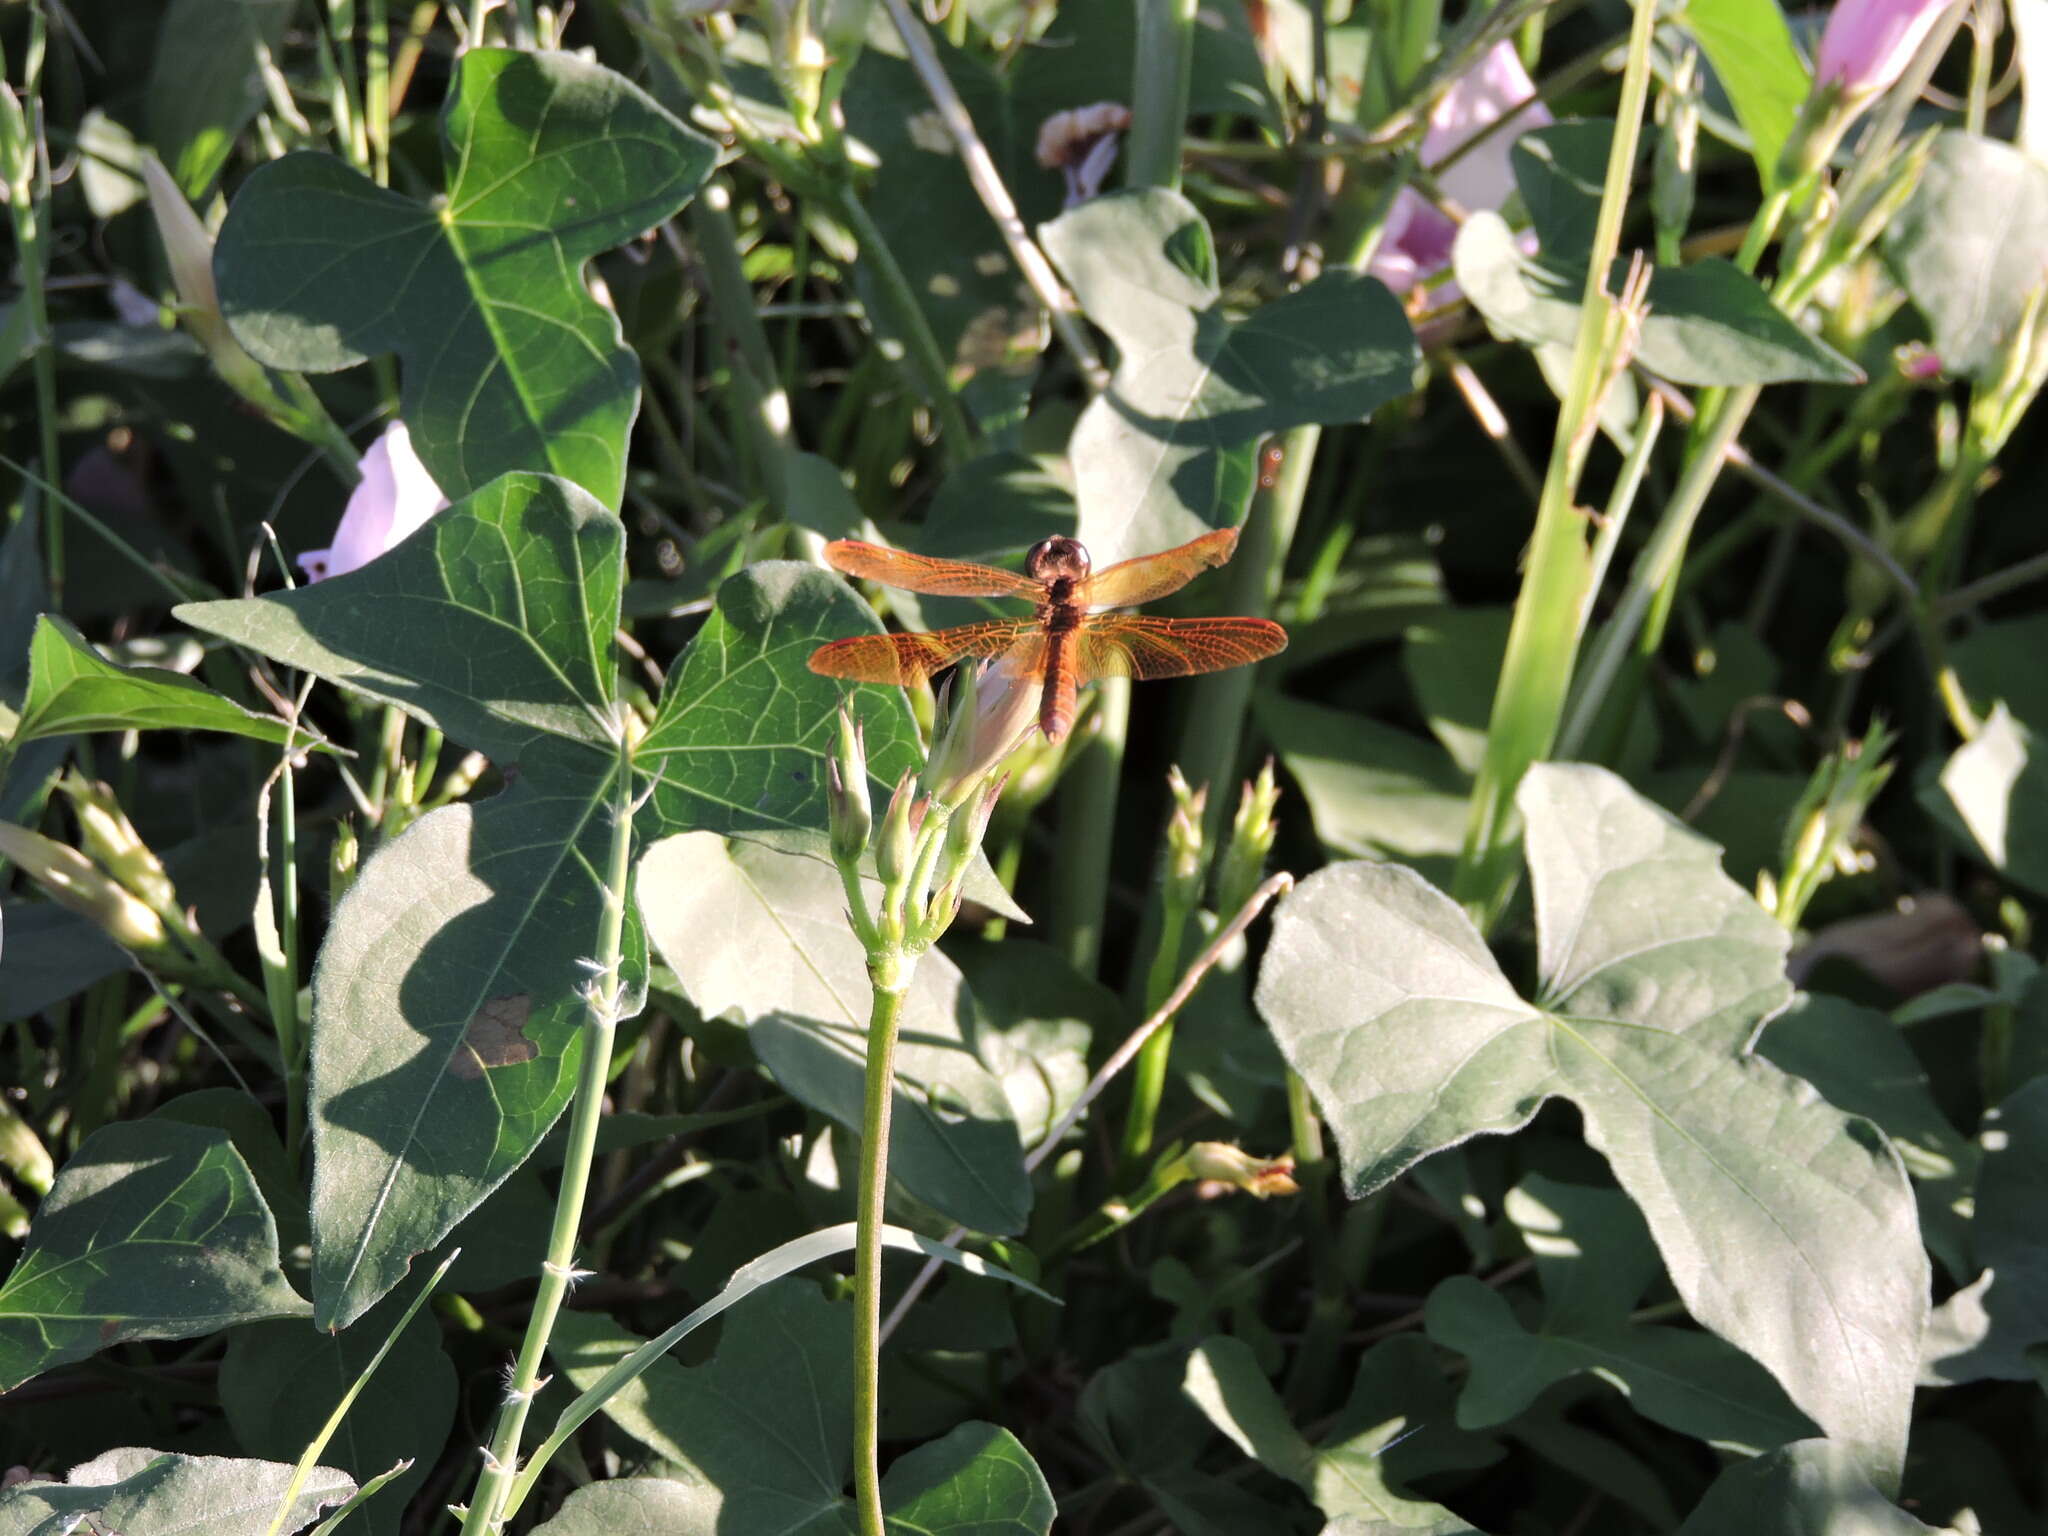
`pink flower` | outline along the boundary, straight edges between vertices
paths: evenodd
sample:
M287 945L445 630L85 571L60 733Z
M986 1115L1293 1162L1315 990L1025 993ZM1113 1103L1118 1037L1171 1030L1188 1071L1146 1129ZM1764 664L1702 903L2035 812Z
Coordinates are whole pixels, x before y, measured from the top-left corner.
M330 548L305 552L297 558L308 579L315 582L355 570L394 547L449 504L414 451L404 421L393 421L360 459L361 481L350 496Z
M1441 98L1432 113L1419 152L1425 168L1440 163L1485 128L1512 113L1515 123L1493 134L1437 177L1439 187L1449 199L1468 211L1499 208L1516 188L1508 154L1519 133L1555 121L1535 96L1535 88L1511 43L1503 40ZM1458 225L1410 186L1398 192L1369 270L1397 294L1404 294L1449 264ZM1430 291L1428 307L1437 308L1456 300L1460 290L1448 280ZM1526 249L1534 250L1533 235L1525 238Z
M1840 0L1829 15L1817 52L1816 86L1838 85L1847 97L1868 97L1888 89L1902 74L1942 14L1949 8L1950 0Z

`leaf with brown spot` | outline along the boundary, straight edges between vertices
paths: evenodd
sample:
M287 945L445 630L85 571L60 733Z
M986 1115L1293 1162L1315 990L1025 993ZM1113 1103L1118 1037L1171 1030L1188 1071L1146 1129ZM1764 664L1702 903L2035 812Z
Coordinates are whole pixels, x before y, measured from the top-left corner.
M489 998L470 1019L465 1031L462 1047L451 1057L449 1069L452 1076L471 1082L482 1077L484 1070L532 1061L539 1055L539 1045L522 1032L533 1011L532 996L526 992Z

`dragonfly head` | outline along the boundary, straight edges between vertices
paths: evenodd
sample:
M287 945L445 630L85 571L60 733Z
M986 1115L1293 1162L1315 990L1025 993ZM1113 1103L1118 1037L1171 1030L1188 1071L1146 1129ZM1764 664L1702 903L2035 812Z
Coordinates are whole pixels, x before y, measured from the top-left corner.
M1041 541L1028 552L1025 564L1027 574L1036 579L1047 581L1064 579L1078 581L1086 578L1092 569L1087 549L1077 540L1061 536L1054 536Z

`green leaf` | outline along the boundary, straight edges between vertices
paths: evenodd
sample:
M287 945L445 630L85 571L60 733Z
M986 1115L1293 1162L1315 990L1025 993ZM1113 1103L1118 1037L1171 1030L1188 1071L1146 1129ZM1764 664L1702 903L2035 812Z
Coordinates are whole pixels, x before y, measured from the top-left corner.
M1805 1536L1822 1530L1829 1536L1937 1536L1935 1530L1891 1504L1875 1489L1849 1449L1830 1440L1802 1441L1724 1471L1680 1529L1679 1536Z
M271 1322L240 1329L230 1336L219 1374L219 1397L240 1448L280 1460L295 1459L325 1424L335 1406L373 1359L408 1298L396 1297L341 1334L329 1334L302 1320ZM365 1486L401 1459L413 1464L397 1478L394 1495L373 1504L361 1515L361 1529L395 1535L408 1498L424 1481L444 1445L455 1416L457 1375L441 1345L439 1324L431 1312L422 1312L407 1324L322 1454Z
M1345 1455L1322 1455L1295 1428L1248 1344L1234 1337L1215 1337L1203 1341L1189 1354L1182 1388L1216 1428L1267 1469L1295 1484L1331 1519L1353 1514L1393 1522L1400 1528L1428 1527L1450 1516L1442 1506L1401 1496L1388 1486L1376 1453L1360 1454L1362 1447L1347 1447Z
M692 1495L657 1494L664 1530L685 1536L731 1531L775 1531L790 1536L839 1536L857 1529L844 1488L851 1469L851 1421L831 1408L851 1394L851 1305L825 1301L812 1286L777 1283L756 1292L736 1309L711 1360L695 1368L660 1359L611 1400L605 1411L628 1434L699 1481ZM883 1480L882 1496L891 1530L964 1536L1045 1536L1055 1513L1050 1492L1032 1459L1005 1429L969 1422L896 1460ZM559 1319L552 1352L571 1382L586 1391L643 1343L601 1315L570 1312ZM572 1499L556 1520L540 1528L554 1536L600 1529ZM608 1509L631 1508L615 1497L591 1502Z
M641 862L639 890L649 935L705 1017L730 1015L746 1025L754 1050L786 1092L855 1131L860 1128L869 988L864 953L845 922L843 888L830 866L750 839L690 833L655 844ZM962 1036L960 1018L971 1007L958 971L942 952L930 951L920 959L904 1007L892 1141L891 1173L907 1192L972 1230L993 1233L1021 1232L1031 1199L1017 1126L1001 1086Z
M1722 386L1784 382L1859 383L1864 376L1854 363L1809 334L1773 306L1763 288L1728 261L1708 257L1679 268L1656 268L1649 283L1649 311L1635 358L1652 372L1682 384ZM1525 257L1504 219L1484 209L1466 219L1452 252L1457 281L1497 335L1531 344L1569 344L1576 334L1585 275L1544 256Z
M1933 1380L1952 1383L1986 1379L2033 1380L2039 1372L2040 1345L2048 1342L2048 1230L2044 1230L2043 1211L2048 1208L2048 1078L2036 1078L2008 1097L1986 1119L1983 1160L1975 1188L1975 1218L1971 1234L1977 1259L1985 1273L1938 1309L1928 1343L1928 1366Z
M392 352L402 359L402 412L416 450L444 494L458 499L508 471L548 469L615 507L623 491L626 438L638 402L638 370L613 314L585 288L580 271L588 260L662 222L686 203L714 164L715 150L622 77L573 55L481 48L463 53L443 124L449 184L445 199L426 204L378 187L331 155L294 154L262 167L243 185L223 226L215 259L222 306L236 337L259 361L287 370L324 373Z
M2038 253L2048 242L2048 168L2013 146L1978 135L1950 129L1938 136L1928 164L1901 211L1885 227L1882 246L1908 292L1930 324L1933 347L1947 371L1986 383L1997 377L2001 356L2023 320L2028 298L2041 281Z
M91 1135L60 1171L36 1217L19 1260L0 1289L0 1391L10 1390L37 1374L129 1340L197 1337L235 1324L305 1314L307 1305L291 1290L280 1269L275 1224L243 1160L224 1133L156 1120L110 1124Z
M1042 227L1040 236L1088 314L1115 342L1119 360L1110 387L1085 409L1070 444L1081 517L1080 535L1100 562L1171 546L1239 520L1252 488L1254 439L1298 425L1357 421L1410 389L1419 358L1413 333L1398 302L1376 279L1336 270L1234 322L1224 314L1211 236L1196 209L1176 192L1154 189L1099 196Z
M457 502L385 555L341 577L256 598L181 605L174 617L355 691L395 705L503 765L550 737L601 777L615 757L613 633L617 626L624 537L618 518L577 486L543 475L510 474Z
M975 1010L978 1051L1000 1082L1026 1146L1037 1145L1079 1097L1088 1082L1090 1041L1114 1039L1129 1023L1119 999L1106 988L1079 973L1067 959L1050 946L1010 935L1000 942L977 940L949 944L947 955L961 970Z
M2032 730L2001 703L1995 706L1976 737L1956 749L1940 772L1939 789L1984 860L2012 880L2036 893L2048 893L2048 782L2048 767Z
M1511 170L1542 251L1555 265L1583 264L1591 249L1615 125L1609 119L1556 122L1528 130L1517 137L1509 153Z
M281 720L253 713L180 673L155 667L125 667L105 659L72 625L58 615L44 614L37 623L29 648L28 684L19 719L6 745L11 749L39 738L91 732L142 729L210 730L278 744L287 740L288 726ZM317 739L302 727L294 738L301 744Z
M1258 723L1302 791L1320 842L1341 855L1450 860L1461 849L1468 809L1469 780L1438 744L1358 714L1262 691L1253 698Z
M54 1536L58 1533L104 1531L130 1536L186 1536L199 1531L211 1536L267 1536L296 1469L288 1463L124 1449L111 1451L71 1470L64 1483L32 1481L0 1489L0 1536ZM322 1510L345 1502L356 1490L349 1477L331 1468L313 1468L277 1530L293 1533L318 1518Z
M1756 1049L1782 1069L1813 1084L1836 1107L1874 1121L1892 1141L1913 1181L1923 1238L1956 1280L1972 1276L1969 1194L1981 1158L1978 1148L1956 1130L1936 1101L1925 1071L1896 1023L1882 1013L1833 997L1804 995L1765 1027Z
M666 1536L717 1536L720 1496L716 1488L658 1478L620 1478L593 1483L572 1491L554 1517L534 1528L534 1536L619 1536L623 1532L659 1532Z
M1484 753L1493 698L1506 646L1512 610L1504 608L1448 608L1406 631L1401 657L1412 690L1430 730L1465 777L1475 775Z
M1782 10L1775 0L1688 0L1678 18L1699 44L1750 139L1750 149L1766 192L1776 187L1782 150L1811 87L1811 77L1801 58Z
M1538 901L1540 987L1536 1004L1553 1013L1681 1033L1711 1047L1732 1051L1746 1048L1761 1021L1786 1006L1793 992L1783 973L1791 938L1747 893L1720 873L1719 850L1605 770L1553 764L1529 776L1517 799L1527 823L1528 857Z
M149 138L158 155L187 196L197 200L207 193L241 133L268 98L260 71L280 51L296 8L294 0L171 0L158 27L146 98Z
M1948 655L1980 712L1987 712L2000 700L2021 720L2048 719L2048 673L2038 663L2048 646L2048 613L2033 613L1984 624L1952 641Z
M766 562L744 569L718 587L713 609L682 662L671 670L654 722L635 748L635 762L658 776L650 813L642 819L649 839L670 828L748 831L780 827L823 829L824 758L835 740L835 711L846 698L863 726L873 796L880 805L904 772L921 764L923 753L903 689L870 685L848 685L810 672L809 653L830 639L880 629L874 615L841 578L800 562Z
M1375 1190L1422 1157L1479 1133L1519 1129L1553 1093L1571 1098L1625 1190L1643 1211L1680 1297L1699 1320L1768 1366L1800 1409L1854 1449L1878 1479L1897 1479L1929 1284L1907 1183L1895 1153L1871 1125L1843 1115L1761 1059L1735 1055L1765 1012L1783 1002L1783 935L1715 870L1709 847L1597 768L1545 764L1531 771L1517 800L1527 824L1539 941L1540 1007L1518 998L1461 909L1407 870L1363 863L1340 864L1307 879L1281 910L1259 986L1259 1006L1335 1132L1353 1193Z

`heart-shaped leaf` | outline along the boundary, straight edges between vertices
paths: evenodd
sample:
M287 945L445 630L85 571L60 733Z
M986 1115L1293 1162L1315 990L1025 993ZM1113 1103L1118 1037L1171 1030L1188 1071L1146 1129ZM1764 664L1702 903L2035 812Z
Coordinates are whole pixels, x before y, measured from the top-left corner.
M640 868L640 899L651 938L697 1008L707 1016L731 1015L747 1026L755 1051L787 1092L853 1130L861 1126L869 987L863 950L844 920L844 889L830 864L751 839L694 833L668 839L650 849ZM962 1032L972 1008L958 971L941 952L921 957L904 1005L890 1171L909 1193L972 1230L1002 1234L1021 1231L1031 1202L1019 1134L1003 1088L975 1054Z
M308 1310L281 1274L275 1223L244 1161L225 1133L158 1119L111 1124L92 1134L61 1169L30 1230L22 1255L0 1289L0 1392L44 1371L129 1340L196 1337L244 1322L303 1315Z
M571 1096L581 1045L583 963L597 944L624 748L613 736L623 531L616 517L575 486L546 476L510 475L448 509L385 556L355 572L293 592L179 609L185 621L408 711L494 759L511 782L495 799L432 811L370 859L338 908L314 974L313 1075L315 1296L322 1326L346 1326L403 1276L413 1256L436 1243L529 1155ZM659 790L639 815L643 840L691 827L824 829L819 766L840 688L802 669L810 645L875 623L842 582L818 570L763 566L728 581L700 641L709 662L687 657L632 770ZM878 766L900 771L914 756L915 732L898 690L870 689L870 753ZM637 915L626 930L629 981L645 978Z
M1115 342L1119 360L1110 387L1085 409L1070 444L1080 506L1080 536L1100 562L1171 546L1239 520L1254 484L1253 443L1262 435L1300 425L1358 421L1410 388L1419 357L1412 330L1397 300L1377 281L1349 271L1334 271L1236 321L1224 314L1211 235L1195 208L1175 192L1152 189L1099 196L1042 227L1041 237L1089 316Z
M1766 1010L1782 1002L1783 933L1740 912L1741 892L1713 869L1709 848L1601 769L1546 764L1531 771L1517 800L1526 822L1541 954L1538 1005L1520 1000L1461 909L1408 870L1366 863L1340 864L1309 878L1281 910L1259 985L1258 1005L1335 1131L1354 1193L1378 1188L1423 1156L1479 1133L1519 1129L1552 1094L1571 1098L1624 1189L1644 1213L1679 1295L1698 1319L1769 1367L1800 1409L1849 1446L1877 1480L1897 1482L1929 1286L1909 1187L1896 1154L1870 1124L1844 1115L1759 1058L1735 1054Z
M458 499L507 471L549 469L615 507L623 491L626 439L638 402L638 363L621 343L618 319L583 285L583 263L667 219L688 201L714 164L715 150L621 76L573 55L480 48L463 53L443 125L449 182L445 196L429 205L379 187L338 159L321 154L291 154L251 174L231 206L214 256L222 308L243 347L272 367L301 372L333 371L388 352L402 359L402 412L417 452L446 496Z

